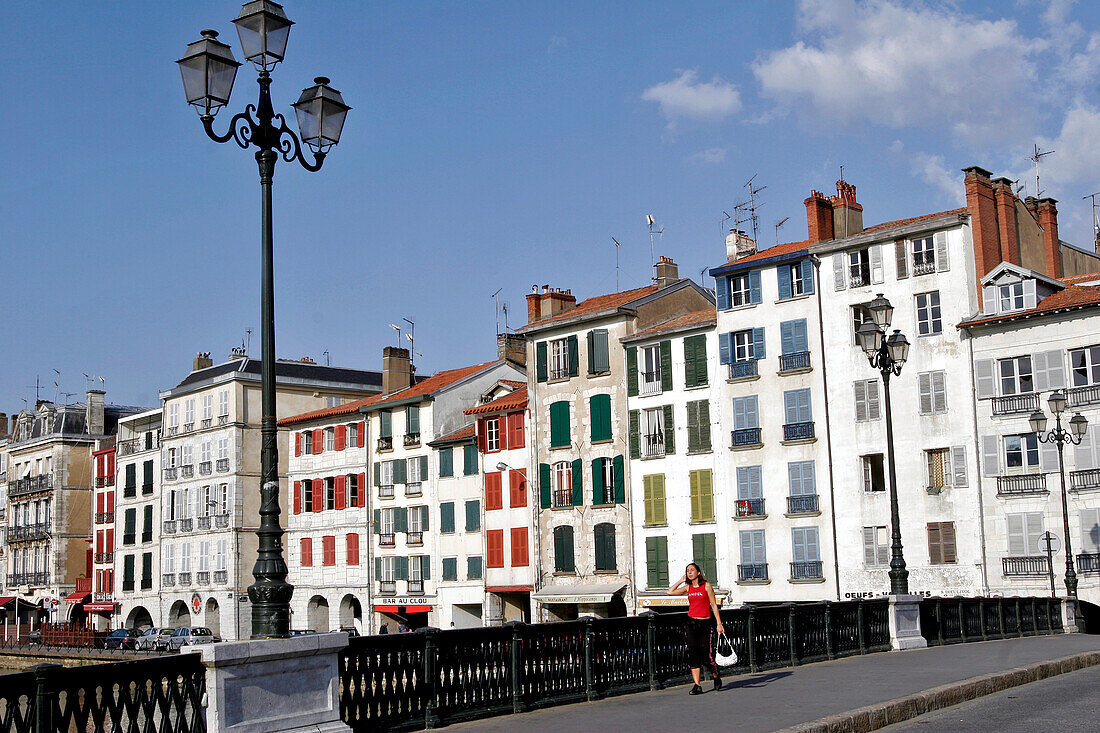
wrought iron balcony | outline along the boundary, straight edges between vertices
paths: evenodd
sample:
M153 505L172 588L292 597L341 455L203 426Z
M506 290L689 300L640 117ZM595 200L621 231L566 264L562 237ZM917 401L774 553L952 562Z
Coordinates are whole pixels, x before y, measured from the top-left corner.
M733 430L731 434L732 446L736 447L761 445L761 428L756 427L752 428L748 428Z
M767 563L757 563L753 564L738 564L739 581L764 581L768 580L768 570Z
M173 573L163 573L162 576L162 586L167 587L171 587L175 586L176 580L176 575Z
M162 531L166 534L175 534L177 530L177 520L164 520Z
M211 461L204 461L199 463L199 471L200 475L210 475L213 471L213 465Z
M788 513L794 514L805 513L813 513L819 511L818 495L814 494L810 495L787 496L788 509Z
M424 582L421 580L409 580L407 583L407 592L410 594L423 594L424 590Z
M661 457L665 456L664 433L654 433L642 435L642 457L646 458Z
M922 260L913 262L913 275L919 275L930 274L936 272L936 265L934 260Z
M549 374L548 376L549 380L562 380L570 378L570 374L568 366L555 366L551 365L549 369Z
M1016 556L1002 558L1003 570L1003 575L1007 577L1036 576L1046 575L1048 571L1047 559L1042 556Z
M1071 491L1086 491L1100 489L1100 469L1088 469L1084 470L1074 471L1069 474L1070 478L1070 487Z
M396 581L389 581L383 580L379 582L380 586L380 593L384 595L396 595Z
M8 543L27 542L50 538L49 524L45 523L34 524L8 527L7 538Z
M413 497L422 495L422 483L418 481L405 484L405 496L409 497Z
M206 429L212 427L212 418L204 418L201 422L201 428Z
M406 545L423 545L423 531L409 531L407 534Z
M52 489L52 474L44 474L44 475L28 477L8 482L8 497L14 497L42 491L47 491Z
M1100 385L1085 386L1070 388L1067 392L1068 403L1070 407L1078 407L1100 403Z
M142 495L151 495L153 492L153 485L150 481L150 483L142 483Z
M136 496L136 486L132 484L128 484L123 487L123 498L132 498Z
M780 373L811 368L810 355L809 351L802 352L796 352L788 354L781 354L779 358L780 364Z
M193 477L194 473L194 468L193 464L188 464L179 466L180 472L180 478L189 478Z
M95 553L94 558L94 562L97 564L113 563L114 552L101 552L99 553Z
M1082 573L1096 573L1100 572L1100 553L1079 553L1076 557L1077 572Z
M176 435L178 432L178 426L169 426L168 429L168 433L171 437L172 436Z
M143 441L139 438L122 441L118 441L116 448L116 453L118 457L122 457L136 453L142 450Z
M101 591L93 593L93 598L94 602L109 602L113 600L113 596L112 592L108 591Z
M214 570L214 582L217 584L226 584L228 579L227 570Z
M1022 496L1047 494L1046 475L1041 473L1004 476L997 477L997 495L1002 497L1009 496Z
M104 512L100 513L95 513L95 524L114 523L114 512Z
M191 585L191 572L180 572L178 575L178 581L180 585Z
M380 546L387 547L391 547L395 546L395 534L391 532L389 533L379 533L379 542Z
M198 524L198 530L207 530L211 529L212 525L212 516L201 516L197 518Z
M1035 393L1024 394L995 397L991 400L992 415L1026 414L1030 415L1039 408L1039 395Z
M193 531L193 527L194 523L192 518L184 518L179 520L179 528L181 532L189 532Z
M222 459L218 459L216 463L216 471L220 473L229 471L229 458L224 458Z
M784 440L788 441L813 439L815 436L814 423L812 422L791 423L783 425Z
M851 288L861 287L870 284L870 280L869 275L861 273L850 273L849 284Z
M658 394L662 392L661 375L661 371L653 371L649 372L641 372L640 395L647 395Z
M414 447L420 445L420 432L415 433L408 433L404 435L403 443L404 447Z
M815 561L790 562L790 580L819 579L823 578L823 565L821 560Z
M194 429L194 421L188 422L183 424L183 428L185 432L192 432Z
M393 446L393 442L392 437L379 437L377 440L377 450L382 451L391 450Z
M227 528L229 525L230 515L227 513L223 514L220 514L215 517L215 526L218 528Z
M99 488L110 487L115 485L115 475L109 475L107 476L101 476L96 478L96 487Z
M223 414L218 416L218 421L219 425L227 425L229 421L229 414Z
M758 361L753 359L742 361L734 361L729 364L729 378L735 380L758 376Z
M378 490L378 495L380 499L390 499L394 498L394 486L391 484L385 484L383 485L379 485Z
M124 533L122 536L122 545L132 545L136 544L136 533Z
M738 499L736 502L736 517L756 517L765 515L765 500L761 498L753 499Z
M196 581L198 585L208 585L210 582L210 571L198 571L196 574Z
M163 469L164 479L167 480L175 480L178 475L178 469L175 467L167 467Z

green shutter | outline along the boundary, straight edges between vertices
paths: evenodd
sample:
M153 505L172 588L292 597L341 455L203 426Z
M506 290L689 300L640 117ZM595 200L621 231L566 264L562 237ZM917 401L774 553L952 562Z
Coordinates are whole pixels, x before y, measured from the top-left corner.
M625 503L624 459L622 455L614 456L613 463L614 487L614 498L616 503Z
M591 462L592 480L592 505L598 505L603 503L604 485L604 477L602 469L602 462L607 459L596 458Z
M408 509L405 507L396 507L394 510L394 532L408 532Z
M395 580L408 580L408 574L409 558L406 556L398 556L394 558L395 562Z
M548 379L547 356L547 343L543 341L536 344L536 374L538 382L546 382Z
M674 432L674 413L672 405L663 405L665 454L670 455L675 453Z
M575 377L579 375L579 355L578 340L576 335L571 335L567 337L569 373L569 377Z
M380 534L381 522L381 509L374 509L373 530L374 534Z
M468 500L465 505L466 509L466 531L471 532L480 530L480 504L479 500Z
M691 522L697 522L701 521L699 475L699 471L691 471L689 475L690 506Z
M709 409L709 400L699 400L697 404L698 442L698 450L703 451L708 451L712 449L711 438L711 429Z
M692 536L694 561L702 568L704 576L714 586L718 586L715 534L696 534Z
M638 383L638 362L637 347L628 347L626 351L627 389L628 396L637 396L639 392Z
M564 527L558 527L553 531L555 571L561 571L565 570L564 539Z
M670 391L673 387L672 365L671 358L671 340L664 340L659 343L661 373L662 391Z
M393 461L393 467L392 471L393 477L394 484L403 484L407 482L406 459L398 459Z
M473 444L464 445L464 475L475 475L478 473L477 460L477 446Z
M583 505L583 464L581 459L577 459L572 462L571 468L572 478L572 502L573 506L579 506Z
M588 373L589 375L597 373L596 364L595 331L589 331L586 336L586 340L588 361Z
M696 386L695 379L695 344L694 337L685 337L683 341L685 372L685 388L690 388Z
M590 397L591 438L592 442L612 439L611 424L611 396L607 394L597 394Z
M430 556L424 555L420 556L421 574L422 580L430 580Z
M380 437L384 438L388 438L392 437L392 413L388 410L384 410L380 412ZM314 448L314 452L318 452L316 445Z
M450 477L454 475L453 466L453 448L449 447L439 450L439 477Z
M551 507L551 468L549 464L541 463L539 466L539 479L541 508L546 509Z
M570 445L570 424L569 405L568 401L561 401L551 404L550 409L551 435L551 447L565 447Z
M380 486L381 466L381 462L376 461L374 464L374 486Z
M427 466L428 460L426 455L419 457L419 472L421 481L426 482L428 481L428 468Z
M686 404L688 444L687 448L689 453L693 452L698 450L699 437L698 414L698 402L693 401Z
M419 405L410 405L406 407L406 434L418 434L420 431L420 422L419 417L420 413L420 409Z
M706 356L706 343L704 334L684 338L685 374L685 387L691 387L702 386L708 383Z
M440 503L440 533L453 533L455 530L455 515L453 502Z
M647 587L652 588L667 588L669 584L669 576L667 562L667 537L662 536L658 537L646 537Z
M382 571L381 568L381 564L382 558L375 556L375 577L377 580L381 580Z
M632 459L636 459L640 458L640 441L639 410L629 410L629 455Z
M124 534L129 535L134 535L136 531L136 509L127 509L125 513L125 517Z

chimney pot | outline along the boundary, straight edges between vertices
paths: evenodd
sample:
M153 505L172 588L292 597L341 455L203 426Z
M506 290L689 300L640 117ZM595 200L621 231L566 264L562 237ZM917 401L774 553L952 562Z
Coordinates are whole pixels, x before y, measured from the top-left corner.
M383 384L382 395L388 395L408 387L412 385L412 368L409 350L398 347L386 346L383 350Z
M212 361L210 357L210 352L198 352L193 362L193 371L195 371L212 366Z
M663 289L673 284L679 280L678 271L678 267L674 261L667 257L661 256L658 260L655 268L656 272L656 280L659 289Z

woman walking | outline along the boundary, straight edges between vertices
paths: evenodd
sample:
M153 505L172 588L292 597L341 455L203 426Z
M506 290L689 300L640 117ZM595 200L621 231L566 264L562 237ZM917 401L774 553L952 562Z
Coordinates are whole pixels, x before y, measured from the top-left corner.
M724 635L725 630L721 620L712 585L705 578L699 566L694 563L689 563L686 568L685 575L668 590L671 595L687 595L689 604L686 630L688 651L688 661L694 683L688 694L695 695L702 694L701 681L701 670L705 664L711 673L714 690L721 690L722 683L714 657L715 642L714 631Z

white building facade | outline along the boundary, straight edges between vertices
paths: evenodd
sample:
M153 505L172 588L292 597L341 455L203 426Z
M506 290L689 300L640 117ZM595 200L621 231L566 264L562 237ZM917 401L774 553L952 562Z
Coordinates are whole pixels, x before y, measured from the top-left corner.
M109 502L101 509L111 514L110 522L98 513L102 510L97 506L97 522L94 528L96 550L110 553L110 576L103 577L108 571L97 571L94 606L113 608L112 627L141 628L155 625L150 608L159 613L161 581L160 573L161 500L160 441L162 410L158 408L119 420L115 459L116 471L113 506ZM127 569L131 572L130 582L125 584Z

